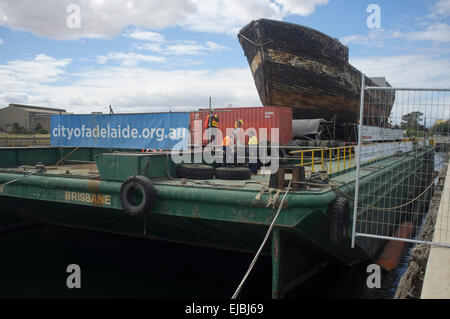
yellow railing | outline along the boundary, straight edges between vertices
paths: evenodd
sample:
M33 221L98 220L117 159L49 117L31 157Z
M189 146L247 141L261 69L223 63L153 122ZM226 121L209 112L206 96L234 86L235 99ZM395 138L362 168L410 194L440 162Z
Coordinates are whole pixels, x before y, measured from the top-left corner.
M325 148L320 148L292 151L288 153L291 155L295 155L299 154L300 164L298 165L306 168L310 168L311 172L315 172L318 167L323 171L327 170L329 175L330 174L350 168L356 164L355 157L354 146L341 146L343 147Z
M318 148L290 151L289 154L293 155L301 161L297 166L302 166L314 173L319 166L321 171L327 170L329 174L340 172L349 168L356 166L356 162L355 157L357 145L350 145L352 146L347 146L328 148ZM427 139L421 138L406 138L401 141L401 143L414 142ZM428 139L431 146L435 146L437 140L433 139ZM384 157L376 158L366 161L369 162L377 160ZM373 144L369 143L362 146ZM376 143L372 145L378 145Z
M0 138L17 139L28 139L33 138L46 139L50 139L50 134L14 134L4 133L0 133Z
M29 147L37 145L40 146L45 146L50 145L50 134L6 134L0 133L0 147Z

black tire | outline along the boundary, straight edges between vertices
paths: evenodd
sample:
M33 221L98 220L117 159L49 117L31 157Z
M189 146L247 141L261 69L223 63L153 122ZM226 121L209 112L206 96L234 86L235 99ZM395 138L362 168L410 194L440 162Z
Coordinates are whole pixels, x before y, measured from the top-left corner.
M220 167L215 169L215 174L217 179L232 180L247 180L251 178L251 171L249 168L241 167L228 168L226 167Z
M271 161L269 160L265 163L264 163L260 160L266 157L268 157L266 159L270 158L271 156L271 142L269 141L264 141L258 145L258 163L259 167L265 166L269 166L271 165ZM265 146L267 149L266 151L264 148ZM267 152L266 154L263 152Z
M279 164L282 165L287 165L288 163L288 151L286 149L282 148L280 148L279 151Z
M277 158L276 153L278 153L278 163L281 164L285 165L288 164L288 160L287 158L288 154L284 148L277 144L268 142L268 147L270 148L268 152L271 157L272 155ZM272 145L273 146L275 150L275 154L272 154L271 149ZM266 166L271 165L271 161L270 163Z
M284 145L286 146L293 147L297 147L299 146L299 142L301 141L294 139L292 140L291 140Z
M349 239L350 223L350 207L349 203L347 199L343 197L337 197L334 202L330 205L328 209L328 213L330 221L330 237L332 242L338 244L342 244L346 243Z
M177 166L176 171L177 177L183 178L194 179L213 179L214 177L214 169L212 166L196 164L182 164Z
M120 199L122 206L126 213L132 216L139 216L147 212L151 211L155 203L157 198L156 194L157 194L156 190L149 179L143 176L136 176L130 177L125 180L120 189ZM139 190L142 195L142 200L138 203L136 203L134 197L136 190Z

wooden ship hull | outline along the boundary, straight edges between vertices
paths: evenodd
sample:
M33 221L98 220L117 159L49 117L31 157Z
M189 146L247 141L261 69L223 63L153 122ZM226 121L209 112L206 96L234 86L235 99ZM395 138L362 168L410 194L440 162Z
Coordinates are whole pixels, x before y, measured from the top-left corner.
M337 40L310 28L285 22L265 19L261 19L252 22L241 29L238 35L239 40L249 63L261 101L264 106L275 105L293 108L293 118L298 119L323 118L327 120L336 120L336 123L358 123L362 73L348 63L348 47L343 45ZM365 97L370 106L365 109L365 118L369 119L367 125L384 126L390 114L395 97L395 92L377 92L369 91ZM379 86L367 76L364 84L368 86Z

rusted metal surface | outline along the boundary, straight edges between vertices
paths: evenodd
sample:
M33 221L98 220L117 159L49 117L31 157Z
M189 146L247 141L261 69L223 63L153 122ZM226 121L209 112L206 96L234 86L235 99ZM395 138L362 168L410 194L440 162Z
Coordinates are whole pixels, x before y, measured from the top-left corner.
M54 166L56 165L49 165L45 166L47 176L48 175L60 175L75 176L79 176L92 178L99 177L99 174L96 163L92 162L93 163L66 163L62 165ZM30 170L35 169L30 166L29 168ZM23 167L26 168L28 167ZM94 181L97 182L99 181Z
M224 136L227 134L227 130L234 130L236 120L241 119L243 120L243 129L246 130L253 127L258 135L261 128L267 128L267 139L270 140L273 129L279 129L279 144L283 145L292 139L292 108L268 106L266 107L250 107L228 108L215 108L213 112L219 116L219 128ZM198 112L191 112L190 122L191 131L194 126L194 121L198 120L202 120L202 133L203 135L204 124L209 113L202 109ZM203 136L203 144L207 144L207 136ZM196 136L192 134L193 141L196 141ZM246 138L246 143L248 143L248 135ZM259 141L263 140L260 136Z
M305 181L305 171L304 167L300 167L298 166L292 169L292 179L293 185L292 183L292 188L294 191L299 190L304 190L306 187L306 185L299 183Z
M251 22L239 31L239 40L249 63L260 98L263 105L274 105L294 108L293 119L323 118L329 121L335 117L337 123L357 123L357 118L359 107L359 98L362 73L348 63L348 48L342 45L339 41L313 29L289 23L264 19ZM395 96L392 92L374 92L369 98L373 100L387 101L386 106L375 110L371 110L378 122L364 123L370 125L378 125L390 115ZM372 80L366 78L366 86L377 86Z
M277 177L277 188L283 190L285 186L286 182L285 177L285 169L281 168L278 170Z

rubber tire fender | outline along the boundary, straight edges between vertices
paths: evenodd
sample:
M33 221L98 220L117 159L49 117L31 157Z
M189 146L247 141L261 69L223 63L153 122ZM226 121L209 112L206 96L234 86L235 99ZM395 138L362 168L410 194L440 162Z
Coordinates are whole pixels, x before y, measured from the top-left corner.
M349 238L350 224L350 205L348 200L344 197L337 197L333 202L328 208L328 214L330 222L330 238L333 243L346 243L350 237Z
M219 167L215 169L215 174L217 179L230 180L247 180L251 178L251 171L249 168L243 167L236 167L232 168L224 167Z
M149 211L153 208L157 198L157 192L155 188L149 179L143 176L137 175L128 178L125 180L120 189L120 200L123 208L126 213L132 216L140 216ZM135 204L132 199L136 189L140 190L142 194L142 200L139 204Z
M287 154L286 150L282 147L275 143L271 143L270 141L267 141L267 156L269 157L273 156L272 155L271 149L272 145L277 148L278 148L278 163L281 164L285 165L288 164ZM271 164L271 160L269 162L264 165L266 166L270 166ZM263 153L259 153L260 158L263 157ZM261 151L264 152L264 150Z
M288 151L284 148L279 148L279 155L280 159L279 160L279 164L283 165L287 165L288 163Z
M214 167L208 165L194 164L181 164L176 167L176 171L177 177L181 178L196 179L213 179L214 177Z

